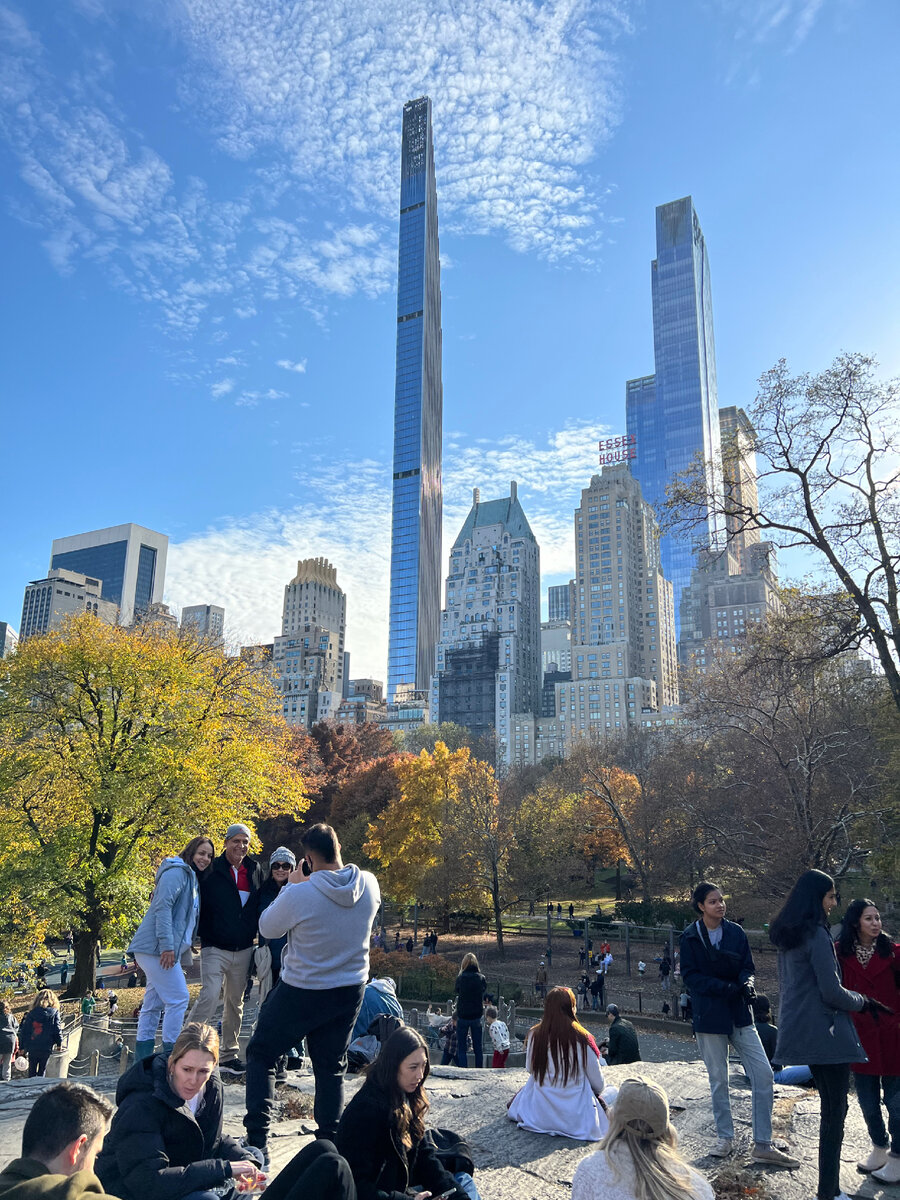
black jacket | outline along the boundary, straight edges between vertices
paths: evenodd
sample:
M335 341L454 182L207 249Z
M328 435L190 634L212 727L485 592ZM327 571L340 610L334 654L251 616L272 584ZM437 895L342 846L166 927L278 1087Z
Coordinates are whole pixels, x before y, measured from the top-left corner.
M210 868L200 876L200 906L199 933L202 946L211 946L228 951L239 951L251 946L257 933L259 908L258 893L262 883L262 871L257 862L249 857L244 859L250 882L250 894L244 907L236 886L232 869L223 853L214 860Z
M338 1150L350 1164L359 1200L409 1200L408 1188L415 1185L437 1196L445 1191L456 1188L455 1197L465 1200L465 1194L456 1187L454 1178L441 1164L429 1139L424 1138L407 1151L389 1124L390 1098L372 1082L367 1082L348 1104L340 1120L335 1139Z
M24 1016L19 1031L19 1043L23 1050L36 1054L48 1052L62 1044L62 1035L59 1009L55 1008L35 1007Z
M117 1109L94 1170L107 1192L124 1200L177 1200L195 1191L204 1191L223 1186L232 1179L230 1162L247 1158L247 1154L233 1138L222 1134L223 1112L223 1086L216 1073L208 1081L196 1117L168 1085L165 1055L159 1054L135 1063L119 1080L116 1093Z
M277 938L264 938L261 934L258 940L259 946L268 945L270 949L272 966L272 979L273 985L279 981L282 957L283 952L288 940L286 934ZM261 914L277 897L284 886L270 876L262 884L256 898L257 904L257 913Z
M737 923L724 920L722 924L723 933L719 948L711 948L694 923L682 932L680 941L682 978L691 996L693 1031L699 1032L730 1035L735 1027L746 1027L754 1023L750 1006L742 992L743 985L753 981L755 969L747 935Z
M483 1015L483 999L486 992L486 979L475 967L470 965L458 975L454 985L458 997L457 1002L456 1014L458 1019L473 1020L481 1019Z
M635 1028L631 1023L617 1015L610 1026L608 1033L608 1053L606 1057L608 1065L621 1065L641 1061L639 1042Z

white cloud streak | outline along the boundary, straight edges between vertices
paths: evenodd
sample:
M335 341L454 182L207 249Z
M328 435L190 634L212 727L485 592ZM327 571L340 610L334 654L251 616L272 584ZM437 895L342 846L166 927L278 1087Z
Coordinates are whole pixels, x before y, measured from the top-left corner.
M280 632L283 590L299 559L322 554L336 564L339 582L347 594L347 641L353 675L386 676L390 546L390 473L388 464L371 460L320 465L311 456L304 465L302 499L290 512L271 510L242 519L224 520L221 525L169 546L166 600L177 607L200 602L224 604L230 638L244 643L269 641ZM524 437L510 437L497 444L473 446L460 439L445 454L442 578L449 550L471 504L471 487L479 486L484 500L509 493L507 481L516 479L522 504L540 546L543 576L569 577L574 564L572 513L597 466L597 439L609 430L595 422L550 432L542 444Z
M277 362L277 366L288 371L299 373L306 373L307 363L306 358L296 362L286 359L282 359Z

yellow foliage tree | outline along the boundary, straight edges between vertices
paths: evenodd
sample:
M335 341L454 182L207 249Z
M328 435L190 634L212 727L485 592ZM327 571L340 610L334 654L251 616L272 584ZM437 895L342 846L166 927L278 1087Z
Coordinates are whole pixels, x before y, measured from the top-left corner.
M77 959L69 990L76 995L93 984L93 953L99 940L130 932L144 908L157 862L200 832L220 840L229 823L278 812L300 815L307 806L301 775L289 765L286 730L272 683L261 667L228 657L207 642L153 624L130 629L107 625L87 615L72 619L60 631L27 640L4 664L0 697L0 793L3 797L4 835L0 842L0 907L15 920L4 923L6 946L17 950L48 930L74 929Z
M364 850L379 866L385 889L397 901L408 903L416 899L435 905L442 911L446 929L452 907L468 904L485 904L485 889L477 867L477 850L460 816L492 789L496 796L496 784L491 767L473 758L468 747L451 752L443 742L437 742L433 754L424 749L417 757L398 759L395 768L399 782L399 793L368 828L369 838Z

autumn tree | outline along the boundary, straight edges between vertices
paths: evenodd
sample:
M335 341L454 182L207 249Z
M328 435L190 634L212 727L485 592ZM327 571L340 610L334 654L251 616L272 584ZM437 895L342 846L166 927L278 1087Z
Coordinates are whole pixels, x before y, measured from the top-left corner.
M271 680L257 665L226 657L214 647L185 633L145 625L129 631L86 615L69 620L61 631L29 639L4 663L0 702L0 785L4 809L4 836L0 849L0 904L15 920L5 924L6 940L38 937L71 927L75 931L76 961L69 992L77 995L92 985L96 943L127 935L145 908L156 864L200 832L219 840L234 820L250 821L275 810L300 816L307 805L301 775L288 764L285 728Z
M761 377L759 392L748 414L756 432L755 447L760 496L758 510L730 489L722 493L709 483L716 475L712 464L698 459L689 471L675 478L667 491L666 511L668 527L686 536L706 525L711 511L733 530L752 529L781 547L809 550L822 582L816 599L833 639L819 648L830 656L864 643L876 654L895 705L900 710L900 595L897 578L900 567L900 381L878 381L875 360L863 354L842 354L823 374L791 376L784 359ZM736 439L722 451L722 474L727 478L739 473L742 450Z
M883 783L883 749L873 731L873 712L887 689L882 678L871 674L851 653L839 658L822 657L816 650L817 642L831 637L819 624L816 609L803 621L803 598L788 595L785 615L747 633L740 656L724 651L707 656L706 670L691 677L689 719L709 740L710 757L716 766L711 786L684 800L693 809L693 819L709 833L723 862L740 865L763 893L783 890L803 869L818 868L840 877L865 861L885 814Z

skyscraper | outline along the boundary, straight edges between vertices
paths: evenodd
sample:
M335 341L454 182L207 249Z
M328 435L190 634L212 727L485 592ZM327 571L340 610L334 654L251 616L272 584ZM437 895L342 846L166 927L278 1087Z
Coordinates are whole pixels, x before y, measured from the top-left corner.
M540 551L517 497L517 485L512 481L509 497L481 503L479 489L474 489L472 506L451 550L432 691L432 721L450 721L466 726L476 737L496 730L498 761L509 761L510 720L513 713L535 713L539 708L541 679Z
M725 519L728 542L738 561L739 570L743 572L749 569L748 550L761 541L759 529L750 514L758 514L758 484L755 449L756 433L744 410L734 406L719 409L724 488L726 503Z
M60 628L66 619L87 612L108 624L116 624L119 617L119 609L116 603L102 597L102 581L75 571L59 568L51 568L46 579L31 581L25 589L19 640L24 641L30 637Z
M168 537L135 524L131 523L53 540L51 551L50 568L72 571L102 581L102 598L119 606L119 624L130 625L136 614L162 602L164 590Z
M275 670L279 678L284 718L288 723L310 726L317 721L335 717L342 699L343 685L346 596L337 583L336 569L327 559L320 557L299 561L295 578L285 586L282 635L274 639L272 656Z
M709 259L698 217L690 196L656 208L656 257L651 266L655 375L627 381L626 389L627 433L636 437L638 455L631 469L640 481L645 499L659 512L667 485L675 474L686 470L699 454L708 463L717 463L720 439ZM661 541L661 569L674 588L676 626L682 589L689 584L697 550L725 543L718 515L710 511L703 529L697 529L692 537L665 534ZM720 468L712 464L707 487L719 497L723 488Z
M430 98L422 97L404 105L402 130L392 508L392 526L388 682L388 701L413 691L427 691L434 664L434 650L439 634L442 497L441 476L442 430L442 351L440 273L437 204Z
M571 590L574 581L563 585L548 587L548 620L553 621L571 621Z
M224 629L225 609L220 606L205 604L186 606L181 613L181 626L184 630L189 627L194 630L198 637L209 639L214 642L221 643L224 639Z

